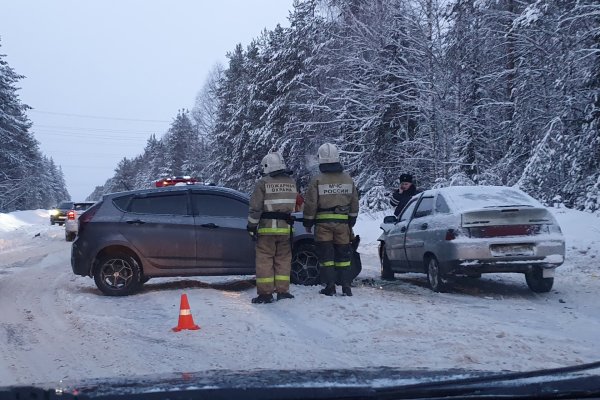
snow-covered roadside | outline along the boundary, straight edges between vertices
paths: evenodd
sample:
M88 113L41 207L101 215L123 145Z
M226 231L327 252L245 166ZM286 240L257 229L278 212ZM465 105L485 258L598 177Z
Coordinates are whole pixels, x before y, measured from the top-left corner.
M320 296L316 287L291 287L296 299L265 305L249 304L255 292L249 277L223 277L150 280L141 294L123 298L103 297L90 279L74 276L70 268L70 243L65 242L63 228L49 225L46 211L39 210L0 215L0 359L0 385L55 382L93 378L221 369L245 370L259 368L289 369L348 368L379 366L440 369L461 368L484 370L523 370L555 367L599 360L600 307L596 299L600 288L600 268L597 262L600 249L600 229L598 216L557 208L555 213L567 238L567 261L557 272L555 289L545 295L529 292L522 275L484 275L483 279L459 281L451 293L435 293L427 288L425 276L409 274L392 283L378 280L377 238L383 214L361 215L355 229L362 239L363 271L357 280L353 298ZM188 295L194 319L201 331L170 332L177 323L181 293Z
M56 243L62 238L64 241L64 230L49 226L49 214L48 210L36 210L32 211L20 211L8 214L4 214L0 213L0 275L9 273L13 269L18 267L20 268L35 265L40 259L57 250Z

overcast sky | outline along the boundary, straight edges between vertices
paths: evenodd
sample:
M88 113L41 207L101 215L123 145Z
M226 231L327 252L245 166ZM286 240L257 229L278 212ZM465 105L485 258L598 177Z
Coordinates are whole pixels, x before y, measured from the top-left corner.
M82 200L114 174L114 170L119 160L141 154L150 134L164 135L180 108L191 109L209 71L218 62L226 64L226 54L239 42L245 46L265 28L272 29L278 23L288 27L288 15L294 0L35 0L0 0L0 52L15 71L27 77L19 82L21 101L34 108L28 114L34 124L33 130L43 153L62 166L69 192L74 200Z

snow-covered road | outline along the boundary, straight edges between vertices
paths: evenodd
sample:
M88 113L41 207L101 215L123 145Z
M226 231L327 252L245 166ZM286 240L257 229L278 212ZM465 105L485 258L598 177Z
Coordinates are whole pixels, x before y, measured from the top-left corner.
M597 299L600 292L600 233L598 216L562 209L555 212L567 237L567 261L557 272L554 290L546 294L536 294L528 290L523 275L485 275L480 279L467 279L457 282L450 293L435 293L428 289L424 275L408 274L391 283L378 280L377 240L378 220L362 215L355 230L362 236L363 271L355 283L354 297L326 297L318 294L318 288L293 286L291 290L297 298L266 305L254 305L249 302L256 292L250 277L227 277L171 279L152 279L140 294L118 298L102 296L91 279L73 275L70 265L70 243L65 242L63 228L49 225L44 210L0 214L0 385L66 382L79 379L198 371L212 369L326 369L383 366L406 368L462 368L482 370L522 370L556 367L600 360L600 305ZM202 327L199 331L171 332L178 320L180 295L187 294L195 322Z

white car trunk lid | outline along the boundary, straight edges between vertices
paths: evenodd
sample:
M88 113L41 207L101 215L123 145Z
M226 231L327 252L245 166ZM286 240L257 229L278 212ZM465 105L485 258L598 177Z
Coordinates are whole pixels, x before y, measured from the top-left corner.
M489 209L476 210L463 213L461 217L461 224L463 228L468 228L471 237L523 236L534 235L546 231L545 227L554 223L552 215L545 208L525 207L520 207L505 207Z

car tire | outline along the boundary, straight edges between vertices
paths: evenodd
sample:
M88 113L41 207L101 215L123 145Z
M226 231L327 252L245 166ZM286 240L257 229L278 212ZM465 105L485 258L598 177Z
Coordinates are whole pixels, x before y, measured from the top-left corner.
M134 257L124 253L116 253L102 257L99 261L94 271L94 278L96 285L100 291L106 295L113 296L124 296L133 294L139 290L142 284L141 280L142 274L140 265Z
M75 238L76 237L76 233L72 232L65 232L65 240L68 242L72 242Z
M294 247L292 254L290 281L294 284L309 286L317 285L321 283L319 271L320 267L314 242L304 242ZM349 278L352 282L362 271L362 262L359 253L353 249L350 269L351 269ZM337 280L336 284L341 285L341 281Z
M394 273L391 269L390 262L385 249L385 244L382 242L380 246L380 256L381 272L380 270L381 279L390 281L395 280Z
M546 278L543 277L543 268L538 266L534 266L530 272L525 273L526 282L528 286L533 292L540 293L544 293L548 292L552 289L554 281L554 277Z
M293 247L292 254L291 270L290 279L291 283L310 286L320 284L319 268L320 268L316 251L316 247L314 243L301 243Z
M447 287L447 279L443 274L440 267L439 262L435 256L430 256L425 260L426 264L427 277L429 285L432 290L436 292L442 292L446 291Z
M55 221L54 220L50 220L50 224L53 225L55 225Z

